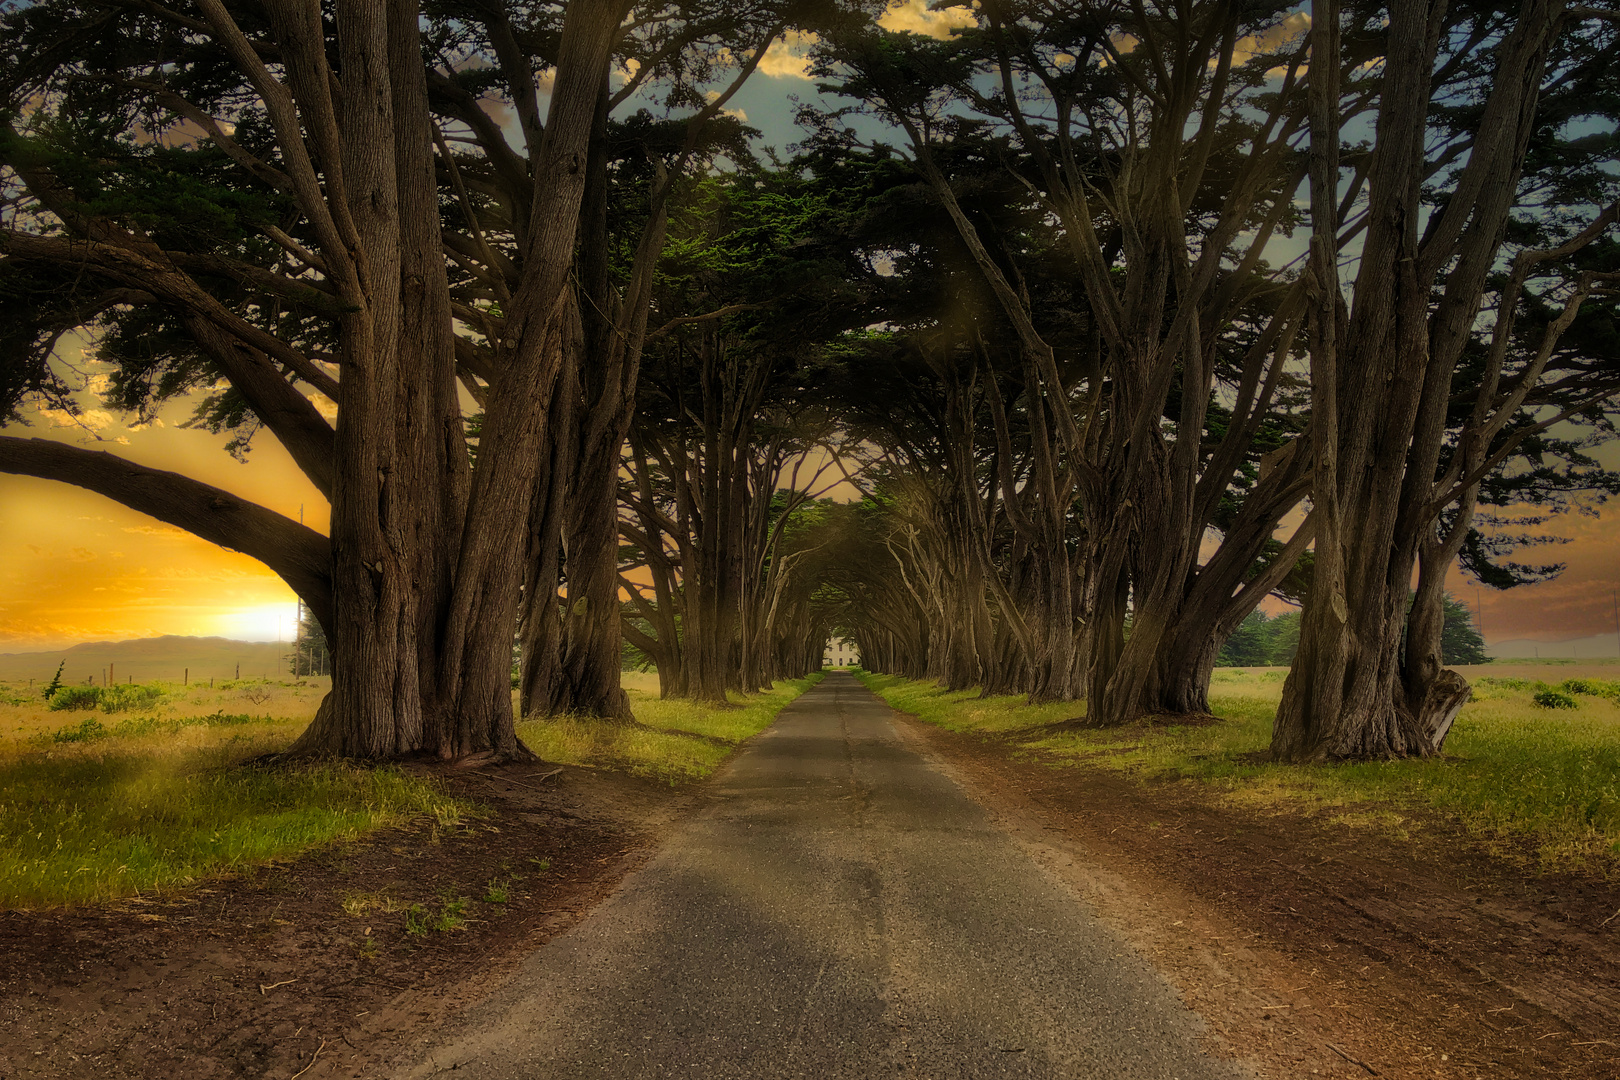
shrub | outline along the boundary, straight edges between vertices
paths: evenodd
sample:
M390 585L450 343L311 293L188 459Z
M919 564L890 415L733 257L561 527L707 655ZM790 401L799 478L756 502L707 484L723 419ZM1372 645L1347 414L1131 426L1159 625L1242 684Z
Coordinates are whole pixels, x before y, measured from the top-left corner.
M90 742L106 737L109 733L99 720L92 716L87 717L76 726L60 729L52 734L52 740L59 743Z
M56 692L62 688L61 674L65 667L65 658L60 664L52 680L44 689L42 695L43 699L49 702Z
M1613 681L1589 678L1571 678L1560 684L1559 689L1568 693L1606 698L1612 700L1620 699L1620 683Z
M1551 709L1573 709L1579 707L1576 699L1570 695L1556 689L1545 689L1534 694L1532 700L1538 706Z
M164 692L161 687L147 684L123 684L107 687L100 696L99 707L103 712L108 713L149 709L163 697Z
M53 711L90 710L98 707L103 691L102 687L73 685L61 687L51 696L48 708Z

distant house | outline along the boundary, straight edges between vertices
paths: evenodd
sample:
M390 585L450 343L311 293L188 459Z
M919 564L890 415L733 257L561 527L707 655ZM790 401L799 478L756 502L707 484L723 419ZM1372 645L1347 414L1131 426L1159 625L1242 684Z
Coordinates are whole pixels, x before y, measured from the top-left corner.
M852 642L842 638L834 637L828 639L824 652L823 667L838 667L857 666L859 657L857 646Z

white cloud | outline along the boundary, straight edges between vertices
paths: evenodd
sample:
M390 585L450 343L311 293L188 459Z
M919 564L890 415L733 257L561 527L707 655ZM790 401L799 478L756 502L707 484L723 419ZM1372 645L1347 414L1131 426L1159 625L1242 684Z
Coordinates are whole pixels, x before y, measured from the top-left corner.
M967 5L929 10L929 0L893 0L888 9L877 21L885 29L896 32L907 31L939 39L950 38L954 30L975 25L976 14Z
M80 427L93 431L100 431L112 425L116 421L110 412L98 409L85 410L76 415L64 409L46 407L42 405L38 409L41 417L56 427Z
M729 108L720 110L724 114L734 118L741 122L746 123L748 119L746 111L740 108ZM715 90L707 92L707 100L712 102L718 99L721 95L720 91Z
M812 33L789 30L782 38L771 44L757 69L760 74L774 78L791 78L808 79L810 62L809 51L819 40L818 36Z

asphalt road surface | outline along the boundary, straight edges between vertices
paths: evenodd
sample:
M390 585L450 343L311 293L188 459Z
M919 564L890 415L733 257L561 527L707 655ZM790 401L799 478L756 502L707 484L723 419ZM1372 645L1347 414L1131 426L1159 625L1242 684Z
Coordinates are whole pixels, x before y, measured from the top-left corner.
M710 784L717 803L685 823L647 865L583 922L530 957L512 983L473 1010L407 1075L469 1078L719 1078L1026 1077L1177 1080L1248 1077L1249 1072L1200 1051L1201 1024L1146 961L1092 915L1084 902L1040 870L953 781L899 741L886 706L847 673L836 673L795 701Z

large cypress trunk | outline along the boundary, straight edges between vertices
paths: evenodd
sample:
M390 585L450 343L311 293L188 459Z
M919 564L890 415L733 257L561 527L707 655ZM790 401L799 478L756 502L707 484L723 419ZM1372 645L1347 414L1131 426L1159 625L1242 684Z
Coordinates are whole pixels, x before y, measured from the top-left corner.
M333 656L333 689L291 752L386 757L420 750L432 726L423 711L424 681L430 706L438 704L431 674L423 679L419 665L433 652L433 639L418 636L434 622L447 583L441 497L447 477L433 474L436 417L443 336L424 325L425 320L447 312L441 255L423 265L423 250L438 241L437 217L401 189L422 183L424 167L432 190L425 88L419 59L398 70L389 62L415 40L414 5L397 1L389 6L341 5L337 25L347 106L341 114L341 161L347 215L365 260L357 265L355 287L364 299L340 320L340 343L345 362L339 393L330 533L333 557L334 625L326 629ZM297 56L315 29L294 14L277 28ZM306 58L294 81L319 78ZM408 341L406 326L427 336Z
M579 712L601 717L629 720L632 716L629 700L620 685L622 632L618 596L618 536L616 482L618 452L611 457L598 453L579 470L579 484L571 502L566 544L568 584L558 687L550 703L550 712Z
M1318 523L1313 583L1302 621L1300 647L1285 686L1272 738L1273 756L1288 761L1437 754L1468 691L1463 679L1439 667L1440 584L1457 546L1437 541L1436 479L1454 373L1501 243L1538 97L1547 46L1556 32L1562 3L1524 0L1510 31L1493 51L1497 64L1458 195L1419 233L1424 138L1438 33L1420 4L1393 8L1372 170L1366 240L1352 309L1342 310L1336 267L1338 117L1337 78L1312 83L1311 178L1314 237L1310 270L1316 293L1311 332L1313 499ZM1338 7L1329 4L1313 27L1313 70L1338 64ZM1421 554L1424 562L1418 600L1408 617L1408 591ZM1444 272L1445 286L1435 302L1433 285Z
M516 737L509 676L511 651L529 545L521 542L541 483L542 452L547 443L546 409L563 367L567 323L565 293L571 268L587 171L583 168L614 38L626 3L569 6L544 135L533 167L533 218L521 285L513 296L483 432L478 467L473 478L440 667L445 697L451 711L436 748L442 757L457 758L478 754L517 758L528 754Z

